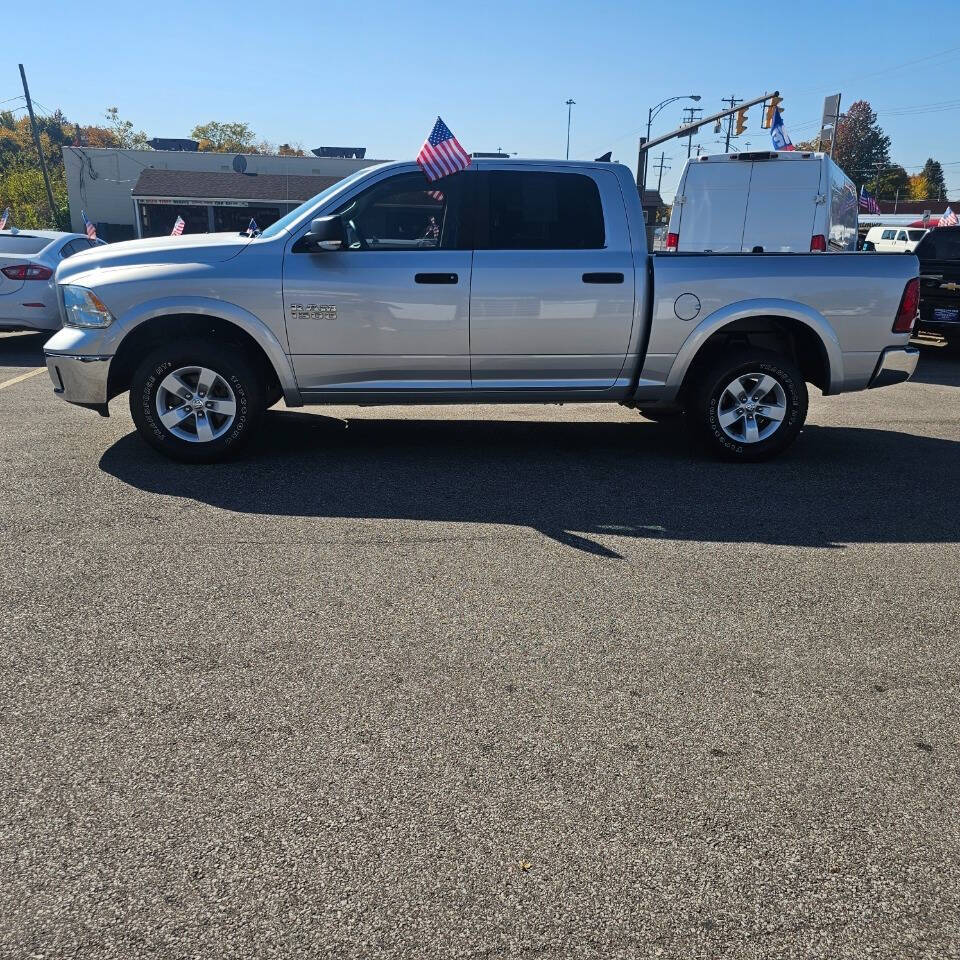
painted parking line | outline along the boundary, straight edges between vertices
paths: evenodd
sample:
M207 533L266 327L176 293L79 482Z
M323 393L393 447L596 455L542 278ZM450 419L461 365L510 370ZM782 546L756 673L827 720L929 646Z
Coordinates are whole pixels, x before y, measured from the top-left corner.
M46 372L47 368L45 367L40 367L3 382L0 385L0 390L14 385L42 373Z

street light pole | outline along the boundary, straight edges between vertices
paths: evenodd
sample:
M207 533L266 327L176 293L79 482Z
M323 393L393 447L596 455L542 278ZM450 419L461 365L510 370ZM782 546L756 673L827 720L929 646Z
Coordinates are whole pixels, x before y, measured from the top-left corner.
M668 98L662 101L655 106L648 109L648 119L645 138L642 143L649 142L653 120L663 108L673 102L683 99L691 99L695 101L700 101L701 95L681 95ZM647 170L647 152L641 150L637 181L638 187L641 191L646 188Z
M570 139L571 117L572 106L577 102L573 99L569 99L565 102L568 107L567 143L566 144L566 159L569 159L570 147Z

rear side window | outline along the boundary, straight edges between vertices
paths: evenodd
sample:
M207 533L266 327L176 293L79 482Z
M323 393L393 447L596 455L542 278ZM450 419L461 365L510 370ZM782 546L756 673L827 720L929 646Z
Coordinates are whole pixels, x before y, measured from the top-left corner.
M0 253L31 254L39 252L52 242L49 238L26 235L0 236Z
M926 231L922 230L909 230L908 234L911 241L918 241L922 239Z
M520 171L492 171L484 175L481 191L477 235L477 249L532 250L603 249L605 239L602 206L598 188L593 178L581 174Z
M942 260L960 260L960 228L939 228L932 231L921 241L916 250L916 254L919 258Z
M908 237L905 231L900 231L897 237L897 241L907 241Z

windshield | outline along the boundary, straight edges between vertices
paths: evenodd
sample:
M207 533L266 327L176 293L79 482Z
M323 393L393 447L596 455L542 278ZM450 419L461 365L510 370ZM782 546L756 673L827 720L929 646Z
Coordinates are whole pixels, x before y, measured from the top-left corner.
M0 253L34 254L40 251L51 243L50 237L37 237L29 235L7 235L0 237Z
M328 198L368 173L370 168L363 168L343 179L338 181L292 210L261 232L260 236L266 238L273 237L284 231L310 210Z

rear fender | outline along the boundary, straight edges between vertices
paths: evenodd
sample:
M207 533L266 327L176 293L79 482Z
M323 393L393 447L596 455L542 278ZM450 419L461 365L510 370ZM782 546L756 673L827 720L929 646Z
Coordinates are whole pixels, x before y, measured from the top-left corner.
M830 324L819 312L799 302L779 299L767 298L739 301L725 306L706 317L697 325L684 342L673 363L666 381L667 393L674 395L679 390L694 359L712 335L732 322L753 317L779 317L799 321L814 331L822 344L828 361L830 394L840 392L843 381L843 359L840 344Z

